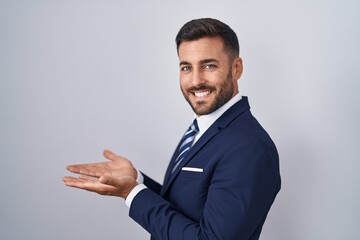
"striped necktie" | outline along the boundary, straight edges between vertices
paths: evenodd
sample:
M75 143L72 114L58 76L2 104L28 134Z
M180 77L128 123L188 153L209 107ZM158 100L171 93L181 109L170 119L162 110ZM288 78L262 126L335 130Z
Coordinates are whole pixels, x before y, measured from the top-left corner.
M197 120L195 119L184 135L179 145L178 154L175 160L175 165L173 168L171 173L173 173L185 157L188 152L192 146L195 136L198 132L199 130L197 122Z

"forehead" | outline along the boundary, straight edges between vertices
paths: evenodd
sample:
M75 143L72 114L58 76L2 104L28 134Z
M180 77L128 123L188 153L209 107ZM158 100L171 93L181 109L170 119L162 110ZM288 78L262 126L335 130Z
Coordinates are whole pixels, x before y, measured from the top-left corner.
M189 41L184 41L180 44L178 52L180 61L198 61L203 59L212 58L220 60L227 57L227 55L225 51L224 46L223 40L219 37L206 37L195 40Z

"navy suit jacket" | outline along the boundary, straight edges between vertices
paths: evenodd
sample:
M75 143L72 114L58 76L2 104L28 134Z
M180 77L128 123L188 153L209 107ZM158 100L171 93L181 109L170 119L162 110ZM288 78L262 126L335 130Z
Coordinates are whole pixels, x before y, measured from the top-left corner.
M129 215L152 235L152 239L162 240L167 239L217 239L238 240L259 239L260 233L267 214L280 188L281 182L280 178L278 153L272 140L251 113L247 97L244 97L219 117L193 146L175 172L171 174L172 167L171 163L166 173L163 187L144 174L144 183L148 188L139 192L133 200ZM203 171L185 171L182 167L187 167L203 169ZM171 162L175 160L173 155Z

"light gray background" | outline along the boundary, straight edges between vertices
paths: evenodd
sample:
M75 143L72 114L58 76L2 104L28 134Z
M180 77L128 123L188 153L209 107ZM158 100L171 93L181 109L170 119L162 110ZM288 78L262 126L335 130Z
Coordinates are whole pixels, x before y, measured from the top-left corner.
M244 65L244 74L240 81L240 93L249 97L253 113L273 137L280 153L283 185L264 226L261 240L360 240L360 166L359 161L360 83L360 1L278 1L144 1L76 0L72 1L0 0L0 240L23 239L55 240L72 239L148 239L148 234L127 216L129 211L122 200L65 187L60 179L67 174L65 166L71 163L103 161L102 150L108 148L131 159L137 167L161 182L169 159L176 144L194 115L180 93L178 79L178 62L173 39L180 27L190 19L209 16L220 19L227 23L238 33Z

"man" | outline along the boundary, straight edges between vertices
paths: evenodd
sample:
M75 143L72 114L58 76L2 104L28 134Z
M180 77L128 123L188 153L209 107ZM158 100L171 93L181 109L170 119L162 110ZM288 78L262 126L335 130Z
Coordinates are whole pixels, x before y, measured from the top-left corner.
M185 24L180 30L176 38L179 61L181 91L197 116L176 149L167 169L163 185L156 182L133 167L130 161L107 150L103 154L111 162L75 165L67 166L69 171L81 175L77 177L63 177L66 185L102 194L123 197L130 208L130 216L151 234L152 239L224 239L235 240L258 239L267 214L280 188L280 180L278 154L275 145L265 131L251 114L247 97L240 97L237 82L241 76L243 68L239 52L239 46L237 36L229 26L217 20L208 18L193 20Z

